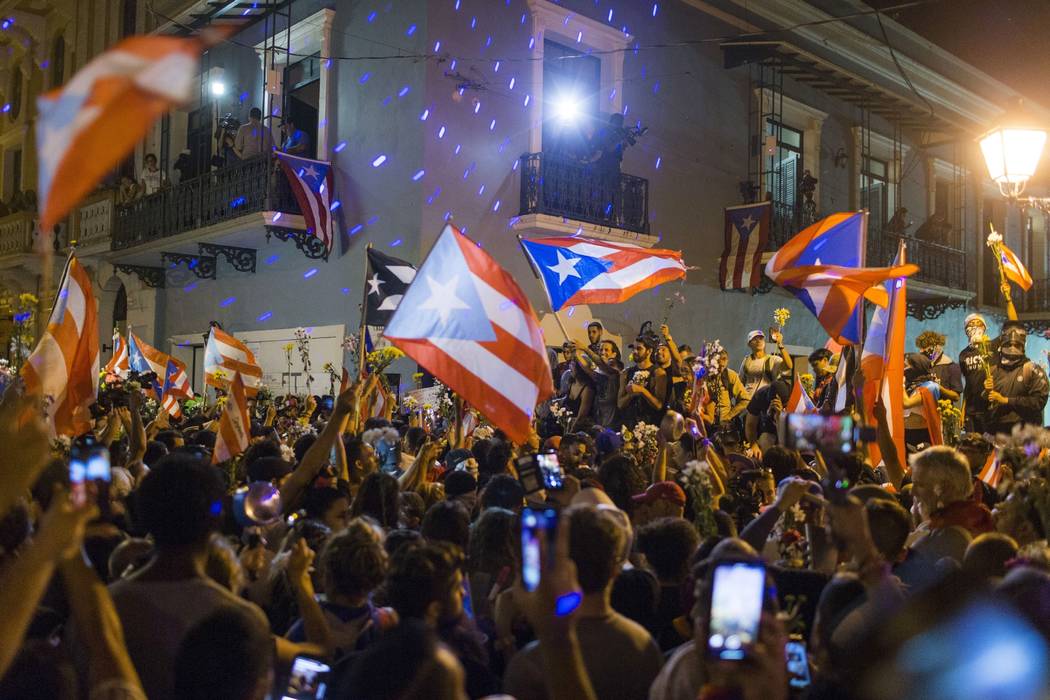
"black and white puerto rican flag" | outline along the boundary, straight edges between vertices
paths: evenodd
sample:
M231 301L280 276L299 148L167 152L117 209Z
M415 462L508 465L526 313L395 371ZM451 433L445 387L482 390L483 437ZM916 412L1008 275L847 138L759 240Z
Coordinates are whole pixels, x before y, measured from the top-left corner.
M367 252L369 269L367 279L367 316L369 325L386 326L408 287L416 275L416 268L407 262L384 254L370 247Z

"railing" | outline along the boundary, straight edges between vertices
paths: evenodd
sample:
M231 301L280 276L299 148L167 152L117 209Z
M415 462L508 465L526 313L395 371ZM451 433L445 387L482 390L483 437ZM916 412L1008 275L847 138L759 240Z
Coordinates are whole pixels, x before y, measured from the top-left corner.
M628 174L600 171L595 166L544 153L532 153L521 156L521 172L520 214L549 214L577 221L642 233L649 232L648 207L648 180Z
M0 257L4 257L14 255L31 252L33 245L33 236L36 224L36 217L34 212L23 212L14 213L0 218Z
M71 241L82 247L109 242L114 229L115 197L115 192L111 190L106 190L90 196L77 208L75 216L75 226L70 236Z
M269 155L264 155L213 171L122 206L118 206L111 248L116 251L262 211L278 211L294 214L301 213L284 175L276 170Z
M1018 294L1015 289L1014 298L1020 312L1029 313L1046 313L1050 312L1050 279L1036 279L1030 289L1022 294ZM999 305L1002 305L1001 297L997 297Z
M906 261L920 266L919 272L911 279L961 291L974 291L973 281L968 279L965 252L961 249L908 236L901 236L885 232L880 233L868 231L867 265L874 267L890 265L896 256L900 241L904 240L907 245Z

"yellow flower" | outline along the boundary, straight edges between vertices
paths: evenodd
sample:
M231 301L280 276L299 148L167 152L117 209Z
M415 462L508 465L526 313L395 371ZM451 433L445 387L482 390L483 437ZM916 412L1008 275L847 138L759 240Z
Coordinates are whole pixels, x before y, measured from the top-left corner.
M775 309L773 313L775 322L779 327L783 328L790 319L791 314L789 309L783 307Z
M20 306L24 307L31 306L36 306L39 302L38 298L31 293L26 292L19 294L19 302Z
M295 348L295 344L292 342L291 342L284 344L283 349L286 353L291 351Z

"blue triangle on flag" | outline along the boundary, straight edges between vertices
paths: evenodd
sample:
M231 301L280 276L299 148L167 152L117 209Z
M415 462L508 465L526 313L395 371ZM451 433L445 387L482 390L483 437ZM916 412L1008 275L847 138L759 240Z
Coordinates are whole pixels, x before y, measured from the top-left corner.
M595 278L607 272L612 263L603 259L581 255L565 247L544 244L541 242L522 239L522 243L532 257L541 276L551 302L552 310L557 311L578 291Z

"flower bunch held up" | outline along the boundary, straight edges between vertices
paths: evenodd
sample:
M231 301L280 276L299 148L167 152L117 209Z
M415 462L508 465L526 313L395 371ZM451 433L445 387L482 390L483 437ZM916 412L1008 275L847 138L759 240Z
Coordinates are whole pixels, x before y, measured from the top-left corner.
M623 425L621 429L621 436L623 440L623 452L634 457L639 466L648 468L654 465L659 454L658 427L644 422L638 422L632 430Z
M953 446L957 444L961 430L963 417L962 412L953 402L946 399L941 399L936 403L941 417L943 437L946 444Z
M296 343L301 361L306 383L307 393L312 395L312 381L310 351L310 343L311 337L309 331L300 327L295 330Z

